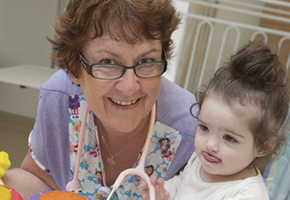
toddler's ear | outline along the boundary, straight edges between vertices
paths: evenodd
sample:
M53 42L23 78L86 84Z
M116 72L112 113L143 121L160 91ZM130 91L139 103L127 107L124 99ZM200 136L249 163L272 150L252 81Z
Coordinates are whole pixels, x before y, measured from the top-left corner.
M257 157L261 157L265 156L273 151L274 147L275 149L276 141L274 140L270 140L265 142L264 142L263 146L260 149L257 154Z

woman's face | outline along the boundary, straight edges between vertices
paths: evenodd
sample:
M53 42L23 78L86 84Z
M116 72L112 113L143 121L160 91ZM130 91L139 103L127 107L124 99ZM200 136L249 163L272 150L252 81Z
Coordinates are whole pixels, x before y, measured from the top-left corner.
M94 113L107 131L114 131L127 133L136 130L143 122L147 121L148 117L153 105L156 101L159 93L161 77L149 78L138 78L132 69L127 69L123 76L121 78L113 80L104 80L96 79L91 76L82 68L80 75L77 81L73 80L75 84L80 84L90 108ZM91 40L85 44L82 53L87 60L89 64L96 63L107 62L129 66L132 66L149 59L157 61L161 61L162 49L160 40L144 40L133 44L129 44L122 40L117 41L112 39L107 35Z

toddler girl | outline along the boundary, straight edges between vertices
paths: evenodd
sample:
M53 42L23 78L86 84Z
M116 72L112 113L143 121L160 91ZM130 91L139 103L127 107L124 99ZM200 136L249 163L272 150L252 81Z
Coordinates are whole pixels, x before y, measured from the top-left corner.
M233 55L226 67L222 67L217 71L204 92L200 92L197 96L200 111L198 116L199 124L195 138L195 152L180 175L174 177L166 182L162 179L150 178L155 188L157 200L174 199L219 200L223 199L248 200L265 200L269 199L267 190L260 172L258 168L262 168L269 162L273 155L280 151L285 141L285 135L283 131L283 124L286 117L289 105L289 91L285 82L286 70L279 60L277 55L273 54L267 46L261 43L251 42ZM149 195L146 183L142 183L142 197L147 199Z

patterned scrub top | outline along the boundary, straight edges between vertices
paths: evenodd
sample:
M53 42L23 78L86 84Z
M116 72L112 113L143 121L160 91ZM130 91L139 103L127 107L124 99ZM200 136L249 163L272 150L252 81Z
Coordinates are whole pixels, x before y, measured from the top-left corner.
M83 188L82 195L89 197L93 200L96 199L102 199L102 195L98 193L99 188L105 184L105 174L102 161L95 116L90 110L89 112L86 124L84 141L79 172L79 180ZM175 155L175 153L183 137L183 133L157 121L155 125L153 135L149 147L145 163L145 171L149 176L153 175L157 177L165 177L166 173L170 166L171 162ZM84 96L80 95L71 95L69 98L69 134L70 156L70 164L71 176L72 178L75 168L75 162L77 153L80 129L82 121L81 122L86 102ZM143 199L140 194L141 190L139 186L142 181L141 178L136 175L131 175L125 177L117 192L118 199L130 199L134 200ZM38 165L39 167L48 172L51 170L45 168L37 159L33 152L34 151L29 144L32 157ZM140 152L139 156L136 160L134 167L135 168L142 152Z

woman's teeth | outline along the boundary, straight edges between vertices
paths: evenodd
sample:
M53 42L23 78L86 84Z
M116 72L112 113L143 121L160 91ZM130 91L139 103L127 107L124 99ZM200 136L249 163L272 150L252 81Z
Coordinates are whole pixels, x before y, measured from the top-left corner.
M113 99L111 99L112 102L118 105L123 105L123 106L127 105L131 105L137 102L137 99L132 101L121 101Z

